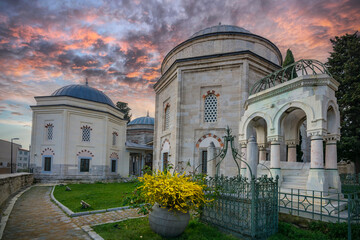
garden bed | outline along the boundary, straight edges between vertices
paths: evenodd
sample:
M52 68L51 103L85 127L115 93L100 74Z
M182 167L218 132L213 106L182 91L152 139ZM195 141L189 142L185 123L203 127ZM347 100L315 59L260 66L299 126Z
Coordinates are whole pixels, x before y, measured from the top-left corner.
M56 186L54 192L54 197L62 204L74 212L81 212L90 211L113 208L120 207L124 206L124 198L136 188L136 183L129 182L127 183L105 183L83 184L69 184L65 186ZM81 200L82 200L91 205L91 207L86 209L82 208L80 204ZM72 191L65 191L66 186L70 187Z
M143 217L141 218L132 219L119 222L100 225L94 226L92 227L96 233L106 240L106 239L110 239L115 240L117 239L126 240L140 239L145 240L162 240L163 238L155 233L151 230L149 224L148 217ZM239 239L232 236L221 232L217 229L200 222L196 219L192 219L186 229L184 233L178 237L171 239L178 240L220 240L237 240Z

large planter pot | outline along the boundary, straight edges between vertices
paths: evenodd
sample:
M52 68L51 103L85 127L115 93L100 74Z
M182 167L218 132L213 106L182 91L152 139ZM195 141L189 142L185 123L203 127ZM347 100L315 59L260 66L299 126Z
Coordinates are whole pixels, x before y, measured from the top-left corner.
M190 216L189 212L185 213L178 211L170 211L166 208L162 208L157 204L155 204L152 209L149 215L149 219L150 227L153 231L163 237L169 238L170 237L175 237L183 233L189 222Z

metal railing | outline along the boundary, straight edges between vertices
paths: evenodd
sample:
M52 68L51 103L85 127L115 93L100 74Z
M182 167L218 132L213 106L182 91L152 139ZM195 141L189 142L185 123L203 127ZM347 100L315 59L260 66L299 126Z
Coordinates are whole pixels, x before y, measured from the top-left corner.
M214 200L209 204L204 206L201 215L201 220L217 227L218 228L231 233L245 239L265 239L278 231L278 202L277 198L278 194L278 178L274 179L265 177L248 179L240 176L234 177L217 177L209 177L206 182L207 186L206 195L208 198Z
M281 69L274 72L263 78L254 84L250 91L250 95L254 94L275 86L275 85L283 83L295 78L299 75L310 75L327 74L330 76L332 76L324 64L319 61L311 59L302 59Z
M341 193L337 193L314 191L309 191L297 189L289 189L289 192L281 191L279 193L279 212L302 217L310 219L336 223L345 222L348 224L348 239L351 239L351 224L360 224L360 192L348 193L343 194Z
M342 185L349 185L360 186L360 174L340 174L339 177L340 175L340 180Z

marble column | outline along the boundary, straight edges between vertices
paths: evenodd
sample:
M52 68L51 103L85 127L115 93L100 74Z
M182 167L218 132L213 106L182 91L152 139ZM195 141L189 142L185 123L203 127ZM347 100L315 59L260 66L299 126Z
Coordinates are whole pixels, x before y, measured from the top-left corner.
M271 139L270 154L270 169L272 174L273 175L271 176L275 178L278 174L279 178L279 182L283 181L282 180L281 176L280 159L281 150L280 148L281 146L280 139Z
M260 143L262 144L258 144L259 154L259 162L265 162L266 160L266 144L264 143Z
M307 190L312 190L326 192L328 191L328 183L325 175L324 164L323 141L323 136L317 134L311 136L311 160L309 173L307 183Z
M337 166L337 141L339 140L339 136L337 135L328 135L324 138L326 143L325 158L325 167L326 175L329 186L329 188L337 189L338 192L341 192L341 184Z
M216 174L216 164L217 162L215 158L217 154L216 153L216 148L213 142L212 141L209 145L209 147L207 149L207 175L211 177L214 177Z
M247 141L245 140L246 141L242 141L240 142L241 150L241 158L242 160L240 166L241 164L241 173L240 171L241 176L245 177L246 175L246 169L247 167L245 163L243 161L248 161L247 160Z
M255 177L256 179L257 175L258 156L258 150L256 141L255 137L250 137L248 141L247 148L247 157L248 161L247 162L249 165L251 169L251 171L247 171L246 175L248 179L251 179L251 177ZM252 172L252 176L251 175Z
M296 152L296 148L297 144L295 140L287 140L286 143L288 152L287 155L288 155L287 157L287 161L290 162L296 162L297 158Z

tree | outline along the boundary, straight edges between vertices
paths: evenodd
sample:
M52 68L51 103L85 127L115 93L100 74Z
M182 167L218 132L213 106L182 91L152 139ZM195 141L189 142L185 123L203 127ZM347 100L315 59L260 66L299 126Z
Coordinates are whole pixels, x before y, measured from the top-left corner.
M117 108L119 108L119 109L123 114L124 112L124 120L127 120L128 122L128 124L131 120L132 114L130 114L130 110L132 110L128 107L128 103L118 101L116 104Z
M294 63L295 63L294 57L292 51L289 49L288 49L282 66L283 68ZM285 73L288 80L290 80L294 78L298 77L295 68L295 66L294 66L287 69L286 69Z
M338 145L338 159L351 160L355 162L357 173L360 169L360 90L360 37L357 31L353 34L348 34L338 37L337 35L334 39L330 39L333 49L327 63L328 68L334 79L340 83L339 89L336 93L340 112L341 122L341 140Z

